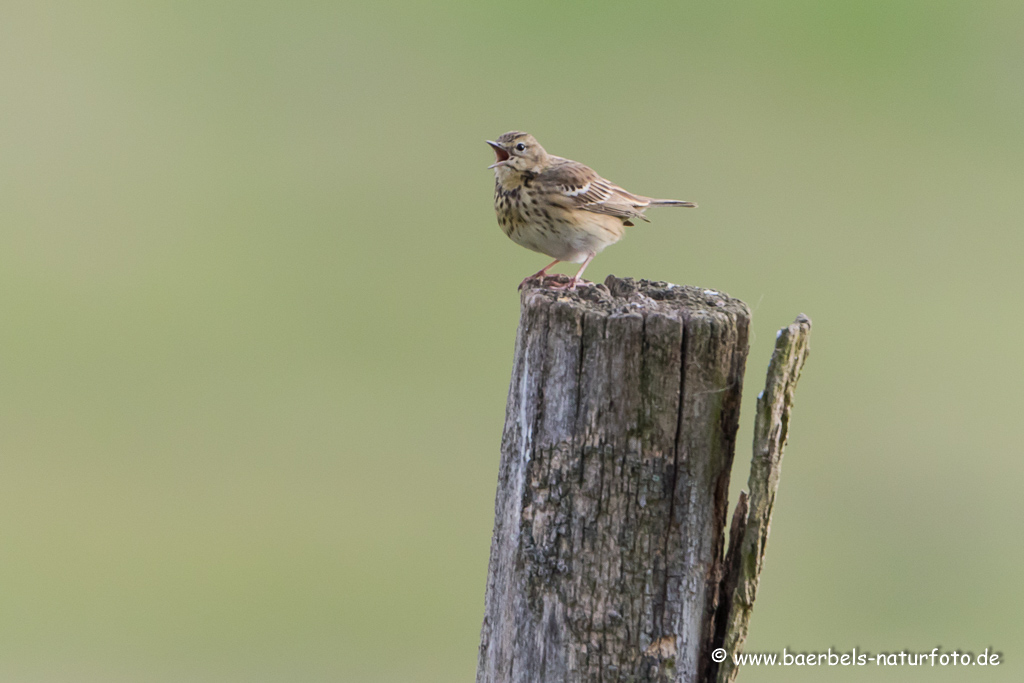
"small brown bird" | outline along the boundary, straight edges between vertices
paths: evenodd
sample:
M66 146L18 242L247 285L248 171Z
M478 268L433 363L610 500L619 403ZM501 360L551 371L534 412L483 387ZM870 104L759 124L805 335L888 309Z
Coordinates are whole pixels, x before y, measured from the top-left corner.
M650 206L697 207L693 202L665 199L655 199L631 193L601 177L590 168L580 163L550 154L529 134L513 130L493 141L486 141L496 153L496 162L487 168L494 169L496 178L494 204L499 224L507 236L520 245L556 259L543 269L523 280L520 287L531 279L547 277L547 271L561 261L583 264L568 284L553 286L575 289L591 260L606 247L620 240L624 233L624 226L633 226L632 219L650 220L643 213Z

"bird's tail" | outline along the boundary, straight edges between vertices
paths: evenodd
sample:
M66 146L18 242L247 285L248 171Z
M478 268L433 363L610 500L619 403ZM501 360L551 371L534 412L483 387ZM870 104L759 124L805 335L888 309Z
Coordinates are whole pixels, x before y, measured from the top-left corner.
M685 207L696 208L697 204L693 202L669 199L652 199L649 200L649 206L668 206Z

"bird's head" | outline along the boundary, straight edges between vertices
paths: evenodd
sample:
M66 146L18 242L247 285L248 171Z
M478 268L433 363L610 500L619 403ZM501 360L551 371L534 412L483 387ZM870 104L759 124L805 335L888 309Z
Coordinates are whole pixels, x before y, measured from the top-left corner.
M495 153L496 157L496 162L487 168L497 169L508 169L520 172L540 172L547 157L547 153L535 139L527 133L516 131L512 131L504 134L495 141L487 141Z

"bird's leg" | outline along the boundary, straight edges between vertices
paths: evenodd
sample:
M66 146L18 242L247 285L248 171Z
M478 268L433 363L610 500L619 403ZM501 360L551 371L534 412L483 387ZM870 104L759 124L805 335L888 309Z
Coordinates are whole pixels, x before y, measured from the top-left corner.
M575 289L577 285L580 281L585 270L596 254L590 252L578 271L567 284L556 284L551 286L558 288L564 288L571 291Z
M548 276L547 271L555 265L560 262L560 259L556 259L536 273L527 277L519 285L518 289L522 289L525 284L532 279L539 278L543 281L544 278Z

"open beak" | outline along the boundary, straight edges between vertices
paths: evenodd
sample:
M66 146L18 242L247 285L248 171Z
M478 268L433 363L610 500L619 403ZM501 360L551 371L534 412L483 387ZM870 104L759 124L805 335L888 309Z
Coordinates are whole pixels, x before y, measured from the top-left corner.
M510 157L509 153L500 145L492 141L488 140L486 141L493 149L496 156L496 162L487 168L492 169L501 166L506 165Z

